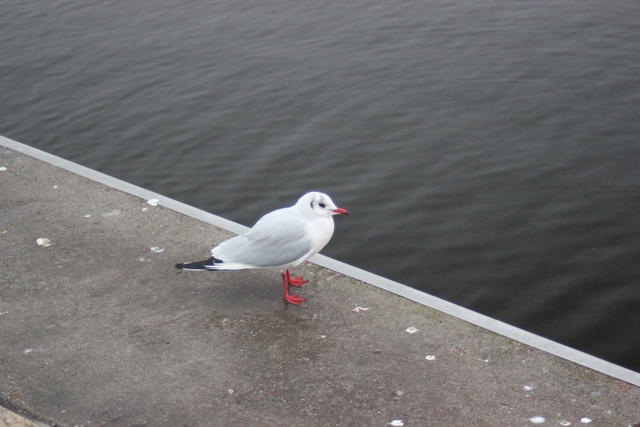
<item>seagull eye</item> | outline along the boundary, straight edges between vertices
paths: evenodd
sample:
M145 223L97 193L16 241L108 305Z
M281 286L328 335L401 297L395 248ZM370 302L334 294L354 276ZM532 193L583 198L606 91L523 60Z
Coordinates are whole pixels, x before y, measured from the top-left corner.
M319 203L319 205L321 208L325 208L327 206L323 203Z

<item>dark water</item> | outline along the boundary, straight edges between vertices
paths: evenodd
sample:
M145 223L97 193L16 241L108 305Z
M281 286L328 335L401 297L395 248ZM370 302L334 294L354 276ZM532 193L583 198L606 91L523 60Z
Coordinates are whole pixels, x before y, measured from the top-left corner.
M310 188L327 191L354 215L338 221L336 235L324 253L631 368L640 371L640 1L546 0L358 0L332 1L288 0L100 1L2 0L0 7L0 133L248 225L264 212L290 203Z

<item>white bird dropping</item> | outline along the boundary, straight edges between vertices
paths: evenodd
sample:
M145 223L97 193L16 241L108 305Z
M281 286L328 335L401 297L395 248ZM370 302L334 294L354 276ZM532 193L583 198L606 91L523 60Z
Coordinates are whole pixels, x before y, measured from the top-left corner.
M36 242L39 246L48 247L52 245L50 239L46 238L38 238L36 241Z

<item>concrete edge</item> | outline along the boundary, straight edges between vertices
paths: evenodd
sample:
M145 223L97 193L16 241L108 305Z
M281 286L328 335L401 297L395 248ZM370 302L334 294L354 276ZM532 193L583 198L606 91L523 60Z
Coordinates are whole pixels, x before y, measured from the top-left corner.
M25 427L49 427L50 424L45 423L28 414L5 401L0 398L0 426Z
M413 301L445 313L503 336L629 383L640 387L640 373L623 367L492 318L370 272L319 254L310 259L316 264L354 278ZM235 233L241 233L249 229L247 227L197 208L121 180L0 135L0 145L53 165L102 184L146 200L157 199L159 204L169 209Z

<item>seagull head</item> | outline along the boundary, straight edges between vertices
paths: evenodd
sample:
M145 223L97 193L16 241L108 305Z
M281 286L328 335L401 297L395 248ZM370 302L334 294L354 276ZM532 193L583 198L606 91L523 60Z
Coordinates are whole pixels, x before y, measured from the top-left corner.
M320 192L309 192L302 196L298 201L296 205L309 212L322 217L329 217L336 214L349 215L348 211L342 208L337 207L328 195Z

